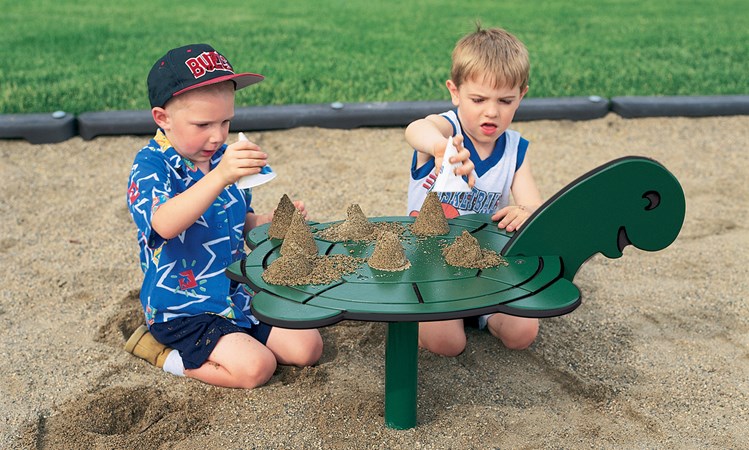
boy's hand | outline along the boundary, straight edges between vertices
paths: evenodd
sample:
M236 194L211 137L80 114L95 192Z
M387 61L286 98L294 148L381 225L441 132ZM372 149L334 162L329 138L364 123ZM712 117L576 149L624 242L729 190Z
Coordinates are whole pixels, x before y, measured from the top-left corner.
M300 200L296 200L292 202L295 207L300 213L303 219L308 220L308 213L306 210L304 202Z
M491 218L494 221L499 220L498 228L511 232L516 230L526 221L533 211L529 210L527 207L520 205L512 205L503 208L496 212Z
M256 144L250 141L240 140L228 146L219 164L214 170L218 170L225 181L227 185L235 183L240 178L244 176L260 173L261 169L267 164L267 154L261 151L260 147Z
M451 158L449 162L450 164L454 164L460 162L461 166L455 169L455 174L459 176L467 176L469 185L471 188L475 185L474 164L470 159L470 152L463 147L463 138L461 134L457 136L453 137L453 143L457 150L457 155ZM435 170L438 175L442 165L442 164L447 145L447 139L443 144L435 144L433 151L435 162Z

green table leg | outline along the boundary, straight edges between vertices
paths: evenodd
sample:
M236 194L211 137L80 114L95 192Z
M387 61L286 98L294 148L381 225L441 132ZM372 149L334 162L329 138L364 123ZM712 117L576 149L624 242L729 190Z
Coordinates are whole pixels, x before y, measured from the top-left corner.
M394 322L389 324L386 344L385 367L385 421L387 428L406 429L416 426L418 347L418 322Z

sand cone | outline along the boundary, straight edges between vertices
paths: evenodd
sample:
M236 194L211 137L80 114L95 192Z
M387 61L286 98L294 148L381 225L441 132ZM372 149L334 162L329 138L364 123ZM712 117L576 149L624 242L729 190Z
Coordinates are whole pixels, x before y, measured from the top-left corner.
M447 263L453 265L464 265L466 261L471 262L479 262L482 258L482 254L480 246L476 238L465 230L464 230L460 236L456 237L455 241L450 245L444 248L442 252Z
M340 225L339 232L342 235L351 240L362 239L370 237L374 231L375 227L366 217L358 204L351 204L347 210L347 219Z
M435 192L429 192L426 197L418 216L410 228L414 234L422 236L441 235L448 233L450 229L438 196Z
M499 265L508 265L507 261L494 251L489 249L482 249L477 239L465 230L459 235L452 244L442 249L442 253L446 261L449 265L468 268L475 268L482 269Z
M285 193L280 200L274 212L272 221L268 231L268 237L273 238L280 239L284 238L291 223L294 213L296 209L289 197Z
M390 231L385 231L378 238L372 256L367 260L370 267L381 270L390 271L399 271L404 270L410 267L410 263L406 257L404 249L398 237L398 235Z
M280 251L281 255L285 255L288 250L290 243L296 243L304 254L310 256L317 256L318 252L317 245L316 245L310 228L303 218L300 212L295 210L292 216L291 223L287 231L282 245Z
M269 265L262 276L265 281L271 284L282 284L285 280L294 279L300 279L310 274L314 268L312 260L296 242L289 241L285 241L283 245L285 246L285 253Z

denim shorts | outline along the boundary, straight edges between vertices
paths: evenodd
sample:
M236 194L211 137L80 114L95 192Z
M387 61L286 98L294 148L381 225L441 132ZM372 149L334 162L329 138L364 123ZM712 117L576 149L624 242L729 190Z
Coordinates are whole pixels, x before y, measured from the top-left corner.
M163 323L155 323L151 325L150 332L157 341L171 348L179 351L185 369L195 369L200 367L206 362L222 336L233 333L244 333L250 335L265 346L272 327L262 322L248 329L236 325L224 317L216 314L202 314L197 316L175 318Z

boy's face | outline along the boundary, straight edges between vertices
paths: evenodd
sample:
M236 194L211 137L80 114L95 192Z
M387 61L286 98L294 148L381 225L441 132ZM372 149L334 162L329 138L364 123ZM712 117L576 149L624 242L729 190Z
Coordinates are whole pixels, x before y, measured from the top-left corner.
M233 88L218 90L214 89L205 91L200 89L189 91L176 97L167 104L165 108L153 108L152 112L156 122L164 131L171 144L180 155L192 161L202 169L209 169L210 160L228 137L230 121L234 118L234 93Z
M519 87L505 87L497 88L487 81L477 82L474 78L463 82L458 88L451 79L447 81L447 86L451 96L452 102L458 109L458 113L463 129L475 145L484 147L493 148L494 143L499 137L510 125L523 97L527 91L526 87L522 92Z

